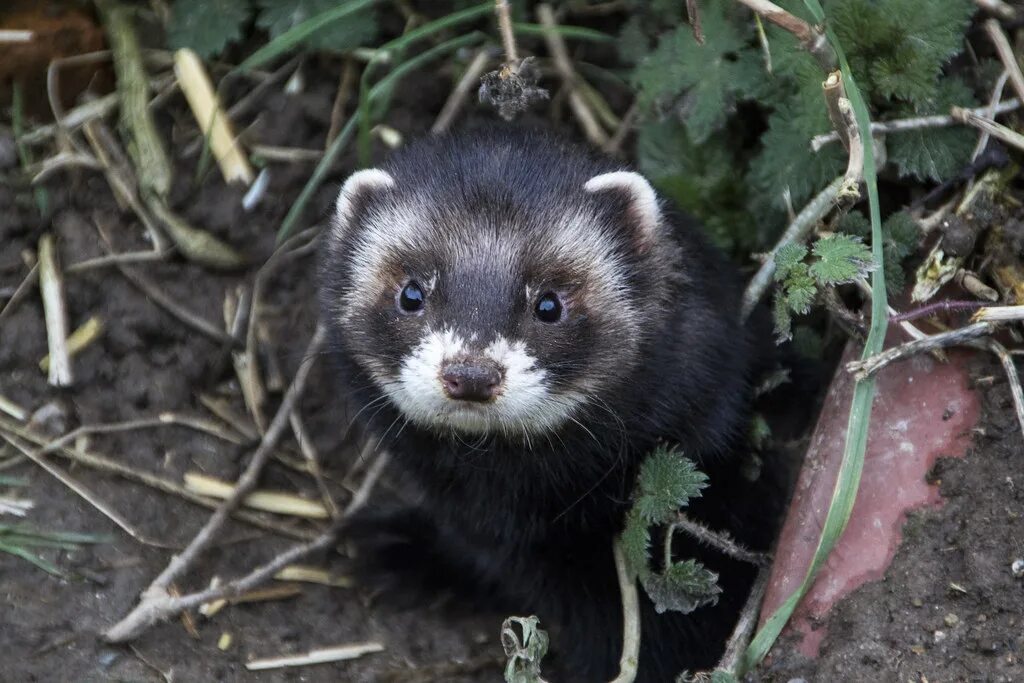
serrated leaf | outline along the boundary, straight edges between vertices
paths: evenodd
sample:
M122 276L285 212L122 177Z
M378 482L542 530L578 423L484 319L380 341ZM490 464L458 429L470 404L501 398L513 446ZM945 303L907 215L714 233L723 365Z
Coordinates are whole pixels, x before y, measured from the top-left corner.
M976 132L966 127L955 126L946 128L924 128L891 134L886 138L890 161L895 164L901 177L914 177L920 180L943 181L953 176L968 163L975 144ZM970 89L960 79L946 78L939 82L938 87L932 88L930 96L917 101L915 106L905 106L897 109L895 113L896 118L937 114L948 114L952 106L970 107L975 105L976 101Z
M702 8L702 26L706 39L704 45L697 44L691 27L684 23L662 37L654 51L645 57L634 71L632 80L637 89L640 106L646 107L657 101L674 101L693 141L701 143L722 126L736 101L750 96L750 92L761 80L762 67L758 55L747 45L745 25L733 20L723 3L714 3Z
M318 30L304 39L303 45L312 49L342 51L363 45L371 44L377 37L377 24L372 8L355 13ZM305 21L324 12L337 8L341 3L336 0L256 0L260 10L256 24L269 32L271 38L275 38Z
M648 566L650 541L650 532L648 524L634 507L627 516L625 526L621 535L621 548L631 574L635 577L646 576L650 571Z
M848 56L852 71L874 96L895 97L910 100L924 99L929 95L944 64L963 47L964 32L976 6L969 0L888 0L882 3L875 0L835 0L829 4L829 20Z
M814 278L809 275L806 264L798 264L790 274L785 283L785 298L790 310L800 316L808 313L817 293L817 287Z
M673 518L679 509L686 506L690 498L699 497L703 488L707 486L707 477L697 469L694 463L674 450L660 447L647 457L641 467L638 479L638 494L634 509L648 523L667 523Z
M172 12L168 28L168 44L172 49L191 48L201 57L206 58L219 54L228 44L241 38L243 25L250 17L250 8L248 0L176 0L172 6Z
M641 61L650 51L650 43L647 35L643 28L641 16L632 15L625 23L620 31L616 47L622 61L628 64L635 64Z
M663 572L650 574L642 584L653 602L657 613L663 613L670 610L689 613L701 606L716 603L721 590L717 583L718 576L693 559L672 564Z
M774 276L777 281L783 281L793 272L808 254L807 248L804 244L797 242L791 242L784 245L777 250L774 258L775 262L775 271Z
M848 283L865 276L872 270L874 265L870 249L857 237L841 234L835 234L817 240L813 247L813 252L818 258L810 267L809 272L820 285L835 285Z

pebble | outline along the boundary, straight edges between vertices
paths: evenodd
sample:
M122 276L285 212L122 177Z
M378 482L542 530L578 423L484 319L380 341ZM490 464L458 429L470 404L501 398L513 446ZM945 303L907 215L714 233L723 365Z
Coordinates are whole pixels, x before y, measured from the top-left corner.
M947 637L947 633L941 630L936 630L933 635L934 642L937 644L943 642Z
M948 613L944 618L944 623L949 627L954 627L959 621L958 616L952 613Z
M1019 578L1024 578L1024 558L1016 558L1011 565L1011 571L1014 577Z

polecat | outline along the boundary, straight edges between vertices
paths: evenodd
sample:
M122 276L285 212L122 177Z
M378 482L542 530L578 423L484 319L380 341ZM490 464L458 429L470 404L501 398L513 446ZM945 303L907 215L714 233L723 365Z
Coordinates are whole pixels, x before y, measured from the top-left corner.
M768 547L779 497L766 478L754 483L740 474L739 455L748 418L749 389L758 353L752 334L739 323L739 275L704 238L698 225L671 209L643 176L546 132L506 126L491 126L460 134L422 139L397 152L380 168L357 171L343 185L320 265L322 308L358 415L423 491L416 506L366 512L348 528L372 579L403 589L447 591L511 614L537 614L551 633L560 680L604 681L614 675L621 648L621 604L612 555L612 539L621 530L640 462L660 442L675 443L709 475L710 486L687 512L755 548ZM639 681L668 681L681 672L715 665L754 571L680 537L675 546L680 557L696 557L720 574L721 600L690 614L657 614L644 596Z

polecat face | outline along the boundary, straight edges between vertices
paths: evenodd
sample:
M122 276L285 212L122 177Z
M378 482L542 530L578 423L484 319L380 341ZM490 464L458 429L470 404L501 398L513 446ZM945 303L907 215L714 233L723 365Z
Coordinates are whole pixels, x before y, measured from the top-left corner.
M398 170L362 170L349 177L340 194L322 268L324 311L337 330L343 347L389 400L413 423L440 432L516 435L548 432L575 418L577 411L601 401L601 392L626 378L636 364L647 306L643 272L662 226L656 196L647 181L633 172L601 173L562 192L558 201L521 202L510 188L475 182L447 168L437 170L453 182L415 182Z

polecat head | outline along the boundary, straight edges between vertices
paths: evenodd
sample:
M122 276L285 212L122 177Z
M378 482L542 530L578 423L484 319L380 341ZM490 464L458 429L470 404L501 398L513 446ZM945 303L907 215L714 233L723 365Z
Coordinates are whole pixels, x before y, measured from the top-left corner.
M341 189L321 268L323 312L338 334L342 349L412 423L440 432L517 435L551 431L603 402L602 394L628 380L638 361L643 339L657 326L673 250L654 190L642 176L609 165L551 137L510 131L421 141L393 157L385 167L354 172Z

